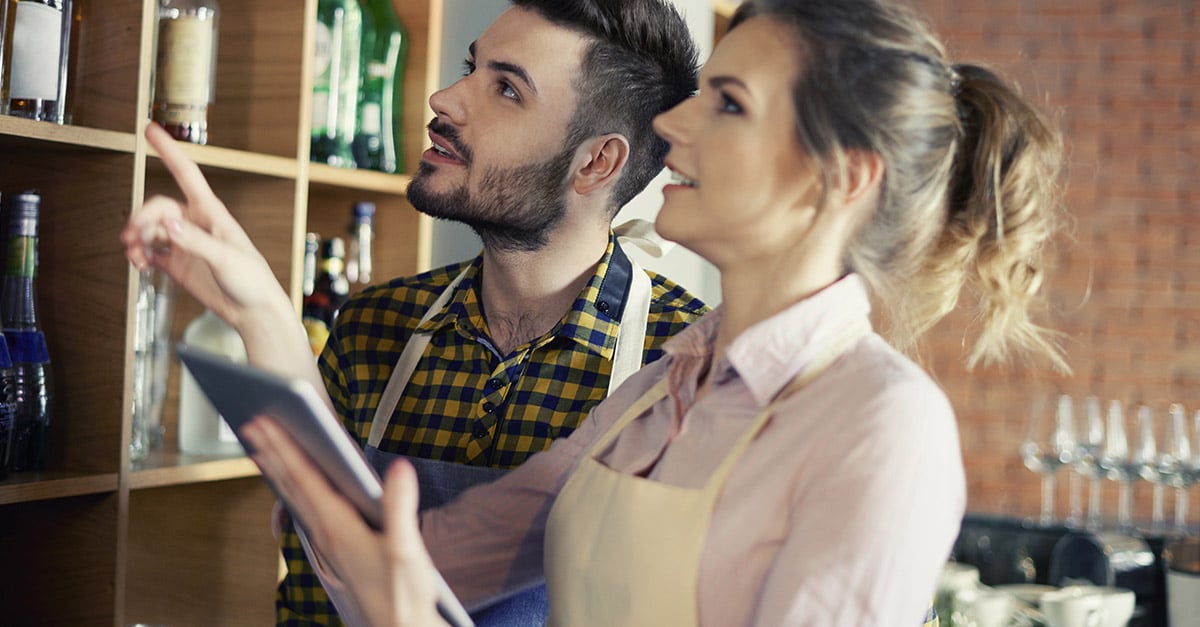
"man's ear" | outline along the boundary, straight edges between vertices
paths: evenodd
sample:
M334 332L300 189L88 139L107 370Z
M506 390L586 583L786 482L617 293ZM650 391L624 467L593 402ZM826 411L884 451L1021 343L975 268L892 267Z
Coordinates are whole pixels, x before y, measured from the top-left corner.
M621 134L608 134L588 139L580 148L581 164L575 172L572 181L573 190L580 195L586 195L606 186L613 184L619 177L629 157L630 147L627 139Z

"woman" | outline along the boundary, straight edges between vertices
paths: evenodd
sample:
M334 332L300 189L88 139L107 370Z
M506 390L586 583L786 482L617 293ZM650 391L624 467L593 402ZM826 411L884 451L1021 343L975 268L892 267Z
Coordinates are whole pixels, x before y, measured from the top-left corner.
M884 310L891 340L904 348L955 306L964 290L977 298L982 328L968 365L1004 358L1011 348L1042 354L1066 368L1048 334L1028 318L1043 276L1040 254L1055 225L1054 183L1061 143L1033 108L984 68L946 63L941 46L909 12L878 0L752 0L741 7L701 76L701 93L657 119L656 129L672 144L667 162L675 175L656 223L662 235L688 246L720 268L725 305L667 343L667 356L642 370L598 407L583 427L496 484L470 491L445 508L425 513L417 532L411 468L395 466L387 479L387 530L375 535L329 489L277 427L265 418L245 431L259 450L255 459L298 510L324 554L332 592L380 625L433 623L431 559L467 604L481 604L547 578L554 624L917 625L934 591L935 580L955 538L964 508L964 480L952 408L928 376L870 329L868 292Z

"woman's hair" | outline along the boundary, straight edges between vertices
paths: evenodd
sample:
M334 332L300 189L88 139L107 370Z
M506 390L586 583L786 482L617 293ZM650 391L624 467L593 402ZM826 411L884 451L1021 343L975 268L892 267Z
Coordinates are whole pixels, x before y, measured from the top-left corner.
M903 349L912 349L921 334L956 307L964 287L977 301L982 330L968 358L968 366L1005 360L1012 347L1045 355L1060 369L1068 369L1052 332L1033 323L1029 313L1038 300L1044 272L1043 248L1056 229L1060 212L1056 191L1061 165L1062 139L1041 114L994 74L975 65L950 65L939 42L911 12L882 0L747 0L731 20L730 29L757 15L768 17L794 32L802 67L792 88L798 140L820 165L826 191L836 186L844 174L848 155L861 149L880 155L886 165L878 206L847 246L845 265L865 279L879 303L887 304L890 339Z

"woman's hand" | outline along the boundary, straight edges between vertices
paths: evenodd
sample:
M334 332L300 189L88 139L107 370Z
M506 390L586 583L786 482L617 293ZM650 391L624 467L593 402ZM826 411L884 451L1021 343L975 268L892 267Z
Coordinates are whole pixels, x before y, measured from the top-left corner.
M209 185L197 165L186 156L175 140L154 123L146 127L145 135L185 196L186 203L162 196L153 196L132 214L121 235L128 260L139 269L155 266L162 269L187 291L241 332L271 325L262 321L256 324L248 318L252 315L276 315L282 307L291 312L290 300L266 261Z
M437 589L436 572L423 543L417 523L418 490L414 468L406 461L397 461L388 470L383 498L384 530L380 533L370 528L353 505L334 489L285 431L269 417L259 417L245 426L241 433L256 451L251 456L301 523L319 557L345 585L358 605L356 613L373 625L418 626L447 624L439 617L436 607Z
M175 140L160 127L152 123L146 127L145 135L185 196L185 202L162 196L152 197L132 214L121 235L128 260L141 271L151 266L162 269L185 290L235 328L243 339L250 362L277 373L307 378L321 392L324 388L302 325L290 298L265 259L211 188L197 165L188 158Z

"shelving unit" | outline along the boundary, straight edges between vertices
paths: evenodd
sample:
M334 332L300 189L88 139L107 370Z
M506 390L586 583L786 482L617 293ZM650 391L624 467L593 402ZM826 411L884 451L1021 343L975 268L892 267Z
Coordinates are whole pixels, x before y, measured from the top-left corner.
M134 308L138 275L126 263L117 235L129 217L152 194L181 195L141 134L148 118L157 0L81 0L83 14L72 124L65 127L0 115L0 191L39 188L43 194L38 290L40 318L49 340L55 380L53 462L45 473L17 473L0 482L0 556L9 573L0 589L5 625L271 625L280 554L268 523L274 497L247 458L224 459L185 455L177 451L178 364L173 365L164 419L166 447L132 468L128 460ZM409 206L404 196L409 176L338 169L308 162L312 46L317 0L224 0L221 5L216 103L210 112L210 145L183 147L262 252L299 309L304 234L346 235L353 201L368 200L377 203L375 263L378 278L408 275L430 266L430 221ZM392 0L410 36L404 100L405 164L416 164L426 142L427 98L438 86L444 0ZM178 295L173 326L174 340L202 309L189 295ZM719 34L737 2L714 0Z
M279 573L278 548L269 526L273 497L250 460L183 455L177 449L178 363L174 364L164 418L166 447L132 468L128 459L134 307L137 275L125 261L117 235L132 211L153 194L181 196L173 181L140 134L148 119L157 0L81 0L83 13L72 125L61 126L0 115L0 191L38 188L43 194L38 290L39 314L50 344L55 385L52 467L43 473L15 473L0 483L0 554L11 573L0 590L6 625L86 625L171 624L272 625L274 587ZM308 162L312 46L317 0L222 1L215 106L211 109L209 146L182 145L267 259L298 308L304 233L347 236L352 202L369 199L378 206L376 270L381 278L410 274L428 266L428 227L403 197L409 176L339 169ZM423 146L426 104L437 55L429 53L432 33L440 32L440 0L393 0L411 38L404 90L405 163L416 164ZM198 303L183 293L178 296L172 334L178 339L187 323L201 312Z

